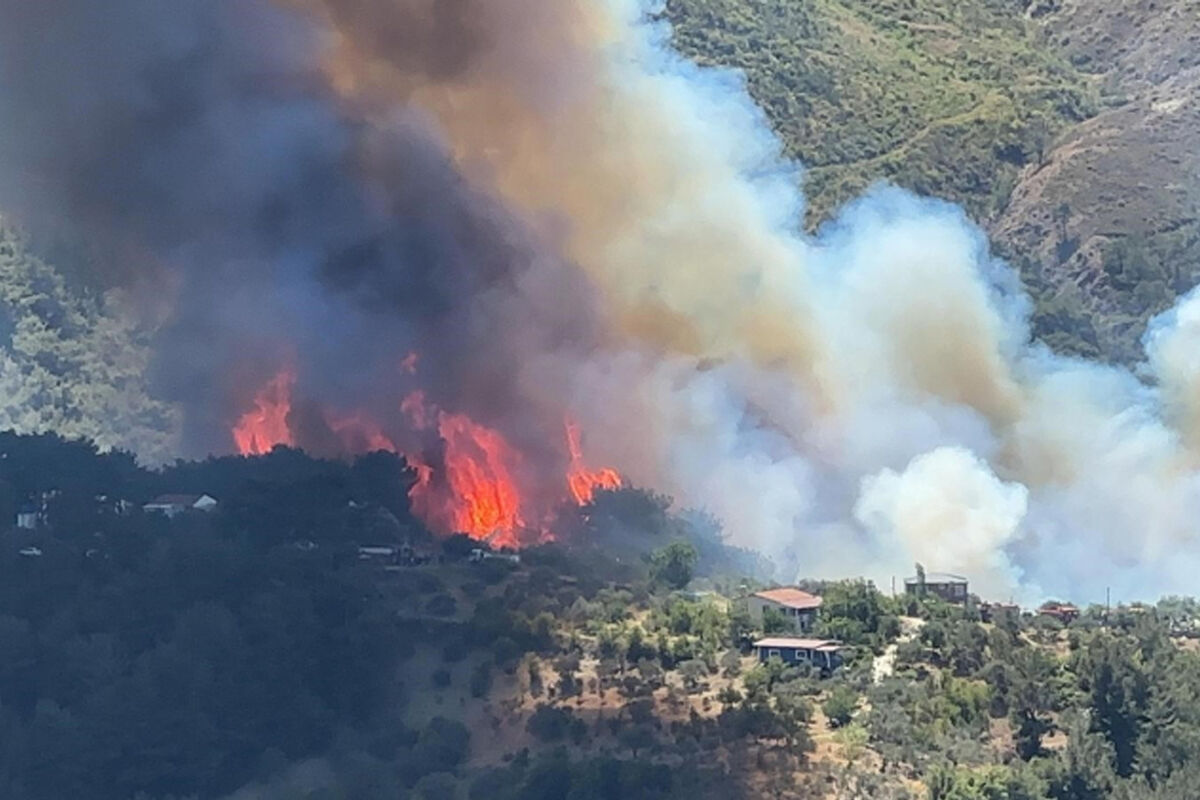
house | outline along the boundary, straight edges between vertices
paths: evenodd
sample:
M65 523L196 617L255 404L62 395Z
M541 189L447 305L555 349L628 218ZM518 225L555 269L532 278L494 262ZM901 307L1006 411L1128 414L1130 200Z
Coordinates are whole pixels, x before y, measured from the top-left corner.
M982 602L979 607L981 620L986 623L998 623L1008 621L1014 621L1020 618L1021 610L1019 605L1014 603L994 602Z
M143 505L143 510L148 513L161 513L172 518L188 510L194 510L208 512L214 510L219 503L216 499L206 494L197 495L183 494L164 494Z
M15 522L18 529L27 530L34 530L38 528L42 517L41 513L37 507L32 505L24 505L19 508L16 514Z
M949 603L960 604L966 604L968 597L968 579L962 576L945 573L928 573L922 578L918 576L905 579L905 593L910 596L917 596L934 595Z
M476 548L471 551L468 561L477 563L495 559L507 561L513 564L519 564L521 560L520 555L515 553L496 552L480 548Z
M399 562L402 566L416 567L433 562L434 557L432 553L425 549L417 547L410 543L405 543L399 546L398 554Z
M787 637L767 637L754 642L753 647L760 663L765 663L772 658L778 658L788 665L807 663L828 673L842 664L842 644L836 640L814 639Z
M398 548L393 546L359 546L358 551L358 560L388 566L394 566L398 564L400 559Z
M1038 614L1056 619L1066 626L1080 617L1080 608L1070 604L1051 601L1042 605L1038 610Z
M793 587L785 587L756 592L746 599L747 607L752 623L758 630L762 630L767 609L773 610L789 623L795 632L806 632L812 630L817 621L823 598Z

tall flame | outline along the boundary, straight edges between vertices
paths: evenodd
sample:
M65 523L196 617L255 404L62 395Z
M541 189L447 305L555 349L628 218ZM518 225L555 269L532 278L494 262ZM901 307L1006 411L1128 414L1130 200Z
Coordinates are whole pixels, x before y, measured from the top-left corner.
M532 538L545 539L550 534L540 528L551 516L550 508L529 510L516 478L522 464L522 456L499 431L484 426L462 413L449 413L428 402L422 392L416 391L405 397L400 406L412 429L437 435L439 458L431 462L418 453L405 456L418 477L409 494L414 512L434 531L443 534L463 533L500 547L518 547ZM240 454L261 456L277 445L297 446L298 442L289 424L297 375L293 369L285 368L267 383L254 398L254 408L241 416L231 432ZM570 458L565 485L574 501L582 506L592 501L597 490L621 488L623 479L613 468L589 469L582 454L580 426L568 419L564 424ZM361 413L339 414L327 409L321 411L325 422L347 453L361 453L382 450L398 453L398 448L375 420Z
M582 452L579 427L569 419L565 423L567 441L571 459L567 475L568 486L575 501L582 506L591 502L597 489L619 489L622 485L622 479L618 472L610 468L604 468L597 470L590 470L586 467Z
M521 508L521 497L512 470L519 464L520 456L500 433L476 423L465 415L438 411L434 414L426 407L422 394L414 393L401 404L417 427L426 427L436 415L436 429L443 446L440 482L435 482L433 469L418 458L408 457L419 477L410 494L414 511L430 525L444 533L464 533L476 539L485 539L498 546L517 546L525 525Z
M232 434L239 453L243 455L260 455L268 453L277 445L294 446L294 439L287 421L292 402L292 392L296 379L295 371L290 368L284 368L264 386L254 399L254 409L244 414L232 430Z

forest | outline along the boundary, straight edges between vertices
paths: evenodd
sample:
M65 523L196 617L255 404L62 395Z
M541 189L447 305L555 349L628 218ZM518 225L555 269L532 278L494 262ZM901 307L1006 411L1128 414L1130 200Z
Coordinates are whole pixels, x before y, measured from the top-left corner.
M0 434L0 490L7 521L0 545L0 795L13 800L220 798L554 800L657 798L1166 799L1200 795L1200 603L1167 597L1156 605L1087 609L1069 625L1037 613L990 613L977 600L953 606L931 596L888 596L866 581L807 580L800 585L824 599L816 635L845 643L846 664L829 676L773 658L760 664L748 646L757 636L785 631L787 620L768 612L756 628L740 596L772 584L770 563L724 544L705 516L677 511L667 498L633 488L606 492L563 522L559 541L521 551L519 559L470 559L471 539L434 539L407 510L410 475L401 457L378 453L347 463L319 461L285 447L259 458L219 458L147 471L125 453L100 453L87 442ZM139 505L165 491L209 493L220 506L167 517ZM363 560L357 547L390 544L427 555L406 566ZM36 527L16 527L15 513L37 507Z

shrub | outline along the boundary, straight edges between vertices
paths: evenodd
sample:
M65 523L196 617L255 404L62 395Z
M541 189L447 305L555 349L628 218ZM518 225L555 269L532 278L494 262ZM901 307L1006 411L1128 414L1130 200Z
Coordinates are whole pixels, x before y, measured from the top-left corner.
M858 700L857 694L847 686L837 686L831 692L822 705L822 709L831 727L841 727L850 723L857 708Z
M429 600L426 606L427 613L437 616L453 616L457 610L457 604L455 600L452 596L443 593L436 595Z
M492 662L485 660L475 666L471 673L469 686L472 696L476 698L481 698L487 695L492 683Z
M540 705L531 716L526 725L527 731L540 740L547 742L559 741L564 738L568 731L572 718L571 713L563 709L547 705Z

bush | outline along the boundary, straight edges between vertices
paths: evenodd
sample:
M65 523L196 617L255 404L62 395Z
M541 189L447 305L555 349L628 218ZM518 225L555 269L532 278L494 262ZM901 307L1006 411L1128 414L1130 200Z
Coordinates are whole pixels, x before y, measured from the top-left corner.
M444 647L442 653L442 660L447 663L456 663L460 662L467 656L469 649L467 642L461 638L455 637L448 642Z
M822 709L829 722L830 726L835 728L847 725L852 719L858 704L858 695L847 686L836 686L822 705Z
M417 800L453 800L457 795L457 782L452 774L445 772L439 772L424 776L418 781L413 790L413 797Z
M462 723L435 716L421 733L412 752L412 761L423 769L422 775L436 772L453 772L463 760L469 752L470 732Z
M426 572L413 571L412 574L415 587L422 594L431 594L441 591L444 585L440 578L433 574Z
M521 649L514 640L508 637L501 637L492 643L492 651L495 663L501 667L507 672L511 672L514 668L522 653Z
M471 673L470 680L470 691L473 697L477 698L481 698L487 695L492 683L492 662L485 660L476 665Z
M437 616L453 616L457 610L457 604L455 600L452 596L443 593L436 595L429 600L426 606L427 613Z
M571 713L563 709L547 705L540 705L531 716L526 725L527 731L540 740L546 742L553 742L562 740L567 734L572 718Z

